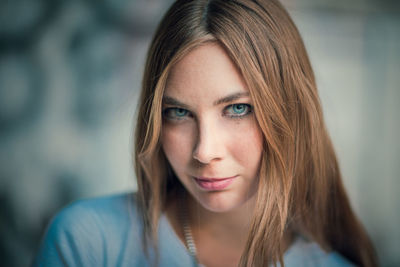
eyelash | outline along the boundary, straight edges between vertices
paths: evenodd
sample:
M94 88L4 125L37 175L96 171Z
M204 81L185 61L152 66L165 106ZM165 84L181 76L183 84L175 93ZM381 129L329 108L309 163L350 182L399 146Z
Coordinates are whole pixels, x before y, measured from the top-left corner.
M224 116L228 116L230 118L237 119L241 119L252 113L253 109L253 108L250 104L242 103L238 103L234 104L231 104L224 108L223 112ZM163 117L169 120L174 120L179 121L184 119L188 117L193 117L193 116L190 111L187 110L182 108L176 107L168 107L170 108L166 108L162 111ZM231 108L232 108L244 105L245 109L244 114L237 114L235 115L227 114L227 110ZM173 115L168 114L168 113L174 111L181 111L186 112L181 117Z

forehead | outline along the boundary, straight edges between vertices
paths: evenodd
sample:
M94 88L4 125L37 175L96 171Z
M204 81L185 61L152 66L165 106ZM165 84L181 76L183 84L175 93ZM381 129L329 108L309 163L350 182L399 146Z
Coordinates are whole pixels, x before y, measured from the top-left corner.
M215 98L222 97L233 92L247 91L245 84L239 70L221 45L217 43L208 43L193 49L172 67L168 77L164 94L176 98L194 98L198 99L207 98Z

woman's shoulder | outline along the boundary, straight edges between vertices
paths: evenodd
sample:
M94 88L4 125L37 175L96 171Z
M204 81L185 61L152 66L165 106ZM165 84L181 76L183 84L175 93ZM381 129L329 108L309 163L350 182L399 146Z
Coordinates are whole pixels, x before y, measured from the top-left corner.
M132 192L128 193L123 193L105 196L90 198L77 200L68 205L59 212L55 218L55 219L59 219L68 220L72 216L75 220L78 215L78 218L82 216L86 219L95 219L92 217L98 217L102 219L110 220L117 219L131 219L137 216L136 207L136 194ZM126 215L130 214L129 217Z
M286 252L284 256L285 266L292 267L292 266L301 267L325 266L328 267L348 267L355 266L345 258L338 253L334 251L328 252L324 251L316 242L310 241L301 236L298 236L290 247Z
M68 231L71 233L78 231L87 230L89 234L95 230L119 231L131 225L136 225L139 221L136 205L136 195L133 193L124 193L114 195L83 199L75 201L64 208L53 218L50 225L57 231Z
M125 193L116 195L79 200L74 202L63 209L53 218L48 227L36 259L37 266L61 266L66 263L69 266L74 266L76 262L85 263L84 266L93 266L102 265L105 261L116 263L123 258L128 256L131 251L140 253L140 242L136 242L141 239L141 221L138 215L136 204L136 195L133 193ZM135 260L139 260L144 257L137 256Z

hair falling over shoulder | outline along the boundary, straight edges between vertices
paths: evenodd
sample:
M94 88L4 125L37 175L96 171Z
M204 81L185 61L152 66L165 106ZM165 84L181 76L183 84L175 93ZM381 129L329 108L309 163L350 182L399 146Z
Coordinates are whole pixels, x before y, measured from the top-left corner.
M164 87L170 67L192 49L207 42L217 42L221 44L241 72L253 99L255 116L264 137L264 142L256 209L246 247L241 257L240 266L265 266L266 262L275 264L279 261L283 267L283 239L288 234L300 234L316 242L326 250L335 250L358 266L377 266L375 251L366 232L352 210L342 182L336 156L325 126L314 76L303 42L297 29L284 7L276 0L177 0L165 15L156 32L149 49L142 86L136 130L134 156L138 186L139 204L143 217L145 238L156 250L158 220L168 200L180 185L174 177L160 145L160 135L162 127L161 106Z

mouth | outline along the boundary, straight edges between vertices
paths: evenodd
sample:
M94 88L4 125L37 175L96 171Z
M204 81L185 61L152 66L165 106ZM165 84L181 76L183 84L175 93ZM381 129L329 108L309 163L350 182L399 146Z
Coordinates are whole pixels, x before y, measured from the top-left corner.
M197 185L202 189L208 191L219 191L227 188L234 180L237 176L231 176L233 177L215 178L197 177L193 177Z

